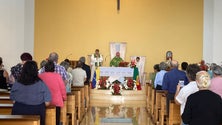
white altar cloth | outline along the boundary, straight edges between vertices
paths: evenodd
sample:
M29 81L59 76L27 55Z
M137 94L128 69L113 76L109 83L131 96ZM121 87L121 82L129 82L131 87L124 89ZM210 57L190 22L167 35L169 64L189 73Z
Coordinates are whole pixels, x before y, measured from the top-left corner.
M100 67L100 76L111 76L126 77L133 77L133 73L134 69L129 67Z

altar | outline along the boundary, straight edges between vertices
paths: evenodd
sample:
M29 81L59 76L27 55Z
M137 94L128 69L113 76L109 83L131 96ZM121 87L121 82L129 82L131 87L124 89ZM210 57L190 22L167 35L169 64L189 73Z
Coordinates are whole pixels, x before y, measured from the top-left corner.
M133 77L133 73L134 69L129 67L99 67L100 69L100 76L118 76L129 77Z
M123 83L126 77L130 77L132 78L134 74L133 75L134 71L134 68L126 67L100 67L100 72L99 76L102 77L109 77L109 81L111 82L115 82L113 81L117 80L122 83Z
M133 76L135 75L134 68L126 67L100 67L98 73L97 71L97 76L99 76L97 79L96 88L90 90L90 104L94 104L92 105L99 104L125 104L134 105L136 104L141 105L145 105L146 103L146 91L144 86L139 86L143 89L138 90L137 88L139 83L139 80L133 80ZM121 93L119 94L113 94L113 84L119 84ZM130 79L134 83L129 84ZM132 85L132 88L130 88L130 85ZM105 78L105 79L102 78L106 77ZM118 81L117 83L115 82Z

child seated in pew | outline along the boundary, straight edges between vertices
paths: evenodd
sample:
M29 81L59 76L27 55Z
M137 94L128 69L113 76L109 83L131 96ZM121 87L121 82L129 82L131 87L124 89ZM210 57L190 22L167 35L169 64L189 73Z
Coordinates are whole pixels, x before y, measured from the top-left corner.
M40 74L39 75L39 76L45 83L48 87L50 91L52 96L52 100L51 100L50 104L56 106L56 125L60 125L60 113L61 107L65 106L64 105L63 100L66 100L67 96L66 95L66 90L65 85L63 81L61 76L57 73L53 72L55 71L55 65L53 61L48 61L45 66L45 72Z
M38 76L38 69L37 65L35 61L27 61L23 66L22 70L21 75L18 80L13 84L10 95L10 99L14 101L13 107L12 110L12 115L40 115L40 125L45 125L45 118L46 106L50 104L49 103L51 100L51 96L50 92L48 88Z

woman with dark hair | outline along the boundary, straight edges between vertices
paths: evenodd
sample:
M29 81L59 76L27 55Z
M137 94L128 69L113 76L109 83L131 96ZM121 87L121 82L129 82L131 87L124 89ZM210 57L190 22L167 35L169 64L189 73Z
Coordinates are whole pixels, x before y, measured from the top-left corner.
M45 72L40 74L39 75L39 76L44 82L48 87L50 91L52 96L52 101L51 99L50 105L52 105L56 106L56 125L60 125L60 113L61 107L65 106L64 105L63 100L66 100L66 90L65 85L62 78L59 74L54 72L55 70L55 65L53 61L50 60L46 63L45 68Z
M38 69L37 65L35 61L27 61L23 66L22 70L21 75L18 80L13 84L10 95L11 100L15 101L14 102L12 110L12 115L40 115L40 121L41 125L44 125L45 123L45 109L48 104L49 106L49 104L51 100L51 96L50 92L48 88L44 83L38 76Z
M10 82L13 83L17 80L18 80L21 75L22 69L23 66L26 61L31 60L32 60L32 55L29 53L25 52L23 53L22 53L20 57L21 61L21 62L11 68L11 73Z

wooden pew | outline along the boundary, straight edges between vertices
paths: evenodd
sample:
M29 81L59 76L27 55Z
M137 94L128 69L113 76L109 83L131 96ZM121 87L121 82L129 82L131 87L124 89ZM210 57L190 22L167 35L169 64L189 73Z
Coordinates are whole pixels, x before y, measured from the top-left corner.
M6 95L7 96L0 96L0 104L13 104L13 102L14 101L10 100L10 97Z
M76 122L77 120L77 124L79 124L81 119L82 119L82 116L83 112L81 112L81 107L82 109L81 104L81 92L78 90L73 91L72 92L75 96L75 106L77 114L76 120L77 118Z
M40 125L40 116L34 115L0 115L0 124L3 125Z
M48 106L46 109L46 115L45 122L46 120L46 125L55 125L56 123L56 119L55 121L56 117L56 110L55 106ZM0 114L3 115L11 115L11 111L12 111L13 104L0 104Z
M151 90L151 94L150 107L150 113L153 118L154 116L154 112L155 98L155 89L153 87Z
M180 105L178 105L172 100L170 101L169 110L169 125L179 124L180 125L181 123L180 109Z
M74 93L68 93L67 96L67 114L71 116L71 125L75 125L75 118L76 116L75 111L76 113L75 106L75 97Z
M166 105L166 94L165 93L161 95L161 105L160 112L159 116L160 114L159 119L159 125L163 125L167 123L168 123L168 119Z
M13 101L10 100L10 92L0 92L0 104L9 104L9 103L13 104Z
M156 90L155 96L155 100L154 113L154 121L155 123L159 122L159 117L161 106L161 96L166 92L162 90Z
M60 114L60 123L61 121L63 125L67 125L67 100L64 101L64 105L65 106L61 107Z
M150 104L151 97L152 87L150 83L147 83L147 107L146 107L149 112L150 112L151 102Z
M0 114L3 115L11 115L11 111L12 111L13 104L0 104Z
M78 91L78 89L81 93L81 107L84 109L81 109L84 113L85 111L84 112L85 108L85 101L86 103L85 98L85 90L84 86L80 87L72 86L71 92L72 91Z
M0 96L10 96L10 92L7 91L5 92L0 91Z
M85 95L85 108L88 109L89 107L89 85L84 85L84 87L85 91L84 89Z
M13 102L14 101L10 100L10 93L6 92L0 92L1 93L0 98L0 104L13 104ZM66 120L67 122L66 118L67 120L67 103L68 102L64 101L64 107L61 108L61 114L60 121L64 124L62 125L66 125ZM51 113L52 109L51 108L53 107L49 107L48 111L50 112L48 113ZM51 122L47 123L50 124L51 124ZM50 109L51 111L49 111ZM51 121L50 119L49 121ZM54 122L53 120L52 122Z
M54 106L48 106L46 109L45 125L56 125L56 107Z

